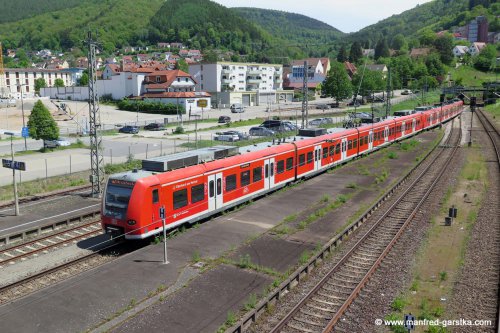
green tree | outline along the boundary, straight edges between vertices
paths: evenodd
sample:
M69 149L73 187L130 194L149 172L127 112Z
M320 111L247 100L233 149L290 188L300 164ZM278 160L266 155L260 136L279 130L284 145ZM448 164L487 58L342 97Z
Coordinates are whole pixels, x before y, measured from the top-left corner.
M64 82L61 78L57 78L59 79L56 79L54 83L54 87L63 87L65 86Z
M82 74L82 75L79 80L79 86L87 86L89 82L89 77L87 72L85 70Z
M435 53L431 53L427 58L425 62L426 67L427 65L427 70L429 74L435 77L438 77L444 75L446 71L444 66L440 59L439 55Z
M40 89L42 88L46 88L47 86L47 84L44 78L37 78L39 79L35 79L35 91L38 95L40 93Z
M379 40L375 48L375 53L374 58L377 60L382 57L389 57L390 55L390 53L387 41L385 38L383 38Z
M181 70L187 73L189 72L189 67L187 63L184 59L180 59L176 62L175 69Z
M450 65L454 59L453 50L454 45L453 38L450 34L446 34L436 39L434 43L434 46L438 52L440 57L441 62L447 65Z
M408 49L408 45L405 38L403 34L398 34L396 35L395 35L391 42L391 45L392 49L397 50L406 50Z
M354 76L352 81L353 89L357 92L359 86L359 93L363 96L368 96L374 91L382 91L385 87L385 83L383 79L382 72L377 71L365 70L363 76L363 70L359 70Z
M56 140L59 136L59 129L57 125L49 111L39 99L35 104L31 113L29 117L28 123L29 131L30 136L37 140L41 139L46 140Z
M361 45L360 43L356 41L351 46L349 57L349 61L353 63L357 63L361 59L363 54L362 51Z
M347 50L346 49L345 45L342 45L337 56L337 61L341 63L343 63L348 60Z
M333 62L330 70L325 80L323 87L323 92L329 96L334 97L337 102L347 98L352 95L352 86L348 75L344 67L343 63L339 62Z

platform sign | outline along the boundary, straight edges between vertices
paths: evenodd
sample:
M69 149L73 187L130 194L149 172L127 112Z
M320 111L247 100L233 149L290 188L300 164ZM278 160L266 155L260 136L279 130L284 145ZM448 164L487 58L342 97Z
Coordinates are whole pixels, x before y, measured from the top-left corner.
M163 206L159 208L159 213L160 219L163 219L161 220L165 219L165 209Z
M197 106L202 108L206 108L208 104L207 100L205 99L201 99L197 101Z
M8 160L9 159L2 159L2 163L3 167L17 170L26 171L26 167L25 162Z
M25 138L29 137L29 129L28 127L24 127L23 126L22 131L21 133L23 138Z

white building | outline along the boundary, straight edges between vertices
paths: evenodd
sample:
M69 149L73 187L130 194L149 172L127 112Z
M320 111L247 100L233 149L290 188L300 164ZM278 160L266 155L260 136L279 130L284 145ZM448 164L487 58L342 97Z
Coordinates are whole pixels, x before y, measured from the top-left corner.
M473 56L478 55L485 46L486 48L486 43L478 42L473 42L469 48L469 53Z
M293 97L293 93L283 91L283 66L278 64L239 63L230 62L218 62L212 63L189 64L189 74L193 77L196 82L196 91L207 91L212 95L214 104L218 105L227 106L234 103L240 103L246 106L259 105L269 103L277 103L280 101L291 101Z
M454 47L452 51L455 57L462 57L469 52L469 48L466 46L458 45Z
M53 87L55 83L56 79L62 79L65 86L73 86L75 83L73 79L74 77L73 73L67 70L55 70L31 68L12 68L14 69L5 68L5 85L8 94L13 98L20 99L21 97L21 87L24 97L33 97L35 94L35 80L40 78L44 79L48 87Z

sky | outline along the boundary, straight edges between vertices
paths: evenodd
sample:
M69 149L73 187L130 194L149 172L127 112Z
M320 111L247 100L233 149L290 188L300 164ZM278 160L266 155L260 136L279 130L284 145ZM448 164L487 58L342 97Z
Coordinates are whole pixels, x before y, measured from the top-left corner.
M306 0L308 1L300 0L212 0L227 7L252 7L279 10L301 14L324 22L346 33L357 31L367 26L375 23L394 14L398 14L406 10L414 8L418 4L423 4L431 0Z

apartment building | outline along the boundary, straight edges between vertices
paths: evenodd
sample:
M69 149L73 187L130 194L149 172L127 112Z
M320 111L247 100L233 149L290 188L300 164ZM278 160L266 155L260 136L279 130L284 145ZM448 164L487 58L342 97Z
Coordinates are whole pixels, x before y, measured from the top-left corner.
M214 106L221 107L226 107L231 104L236 103L240 103L246 106L273 104L282 102L291 101L293 97L293 93L283 91L283 65L279 64L242 63L230 62L217 62L215 63L202 63L190 64L189 69L189 73L196 82L196 91L208 91L212 95L212 99Z
M7 92L12 98L21 99L21 90L24 97L34 97L35 93L35 80L40 78L44 79L48 87L53 87L56 79L62 79L65 86L72 86L75 84L74 80L74 76L72 72L67 70L55 70L31 68L12 68L14 69L5 68L5 84Z

